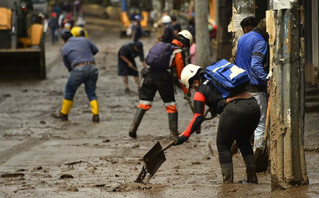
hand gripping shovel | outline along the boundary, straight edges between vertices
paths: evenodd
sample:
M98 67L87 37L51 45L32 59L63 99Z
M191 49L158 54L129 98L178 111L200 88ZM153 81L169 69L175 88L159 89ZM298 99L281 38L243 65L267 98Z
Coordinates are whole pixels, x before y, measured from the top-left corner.
M163 149L159 141L144 155L143 159L145 164L143 165L142 169L137 178L134 182L140 183L144 183L144 180L148 172L150 175L148 181L152 178L159 168L166 160L164 153L164 151L171 147L175 142L177 140L171 140ZM206 118L207 114L211 111L210 110L209 108L205 113L205 120L210 120L216 117L216 114L212 114L210 118Z
M157 142L144 156L143 159L145 164L144 164L140 173L135 181L135 182L139 183L143 183L143 181L147 174L148 172L150 175L148 179L152 178L159 168L166 160L164 153L164 151L171 147L175 142L175 140L171 140L163 149L162 147L160 143L161 142Z

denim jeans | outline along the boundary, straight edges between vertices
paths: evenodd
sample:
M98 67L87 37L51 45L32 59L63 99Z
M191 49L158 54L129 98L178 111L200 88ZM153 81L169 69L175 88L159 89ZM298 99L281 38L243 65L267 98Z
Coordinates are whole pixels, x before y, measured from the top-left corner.
M257 127L254 132L254 150L256 150L258 148L262 148L263 146L264 141L265 125L266 116L267 106L267 100L266 93L264 92L255 92L250 94L256 99L258 104L260 108L260 118L259 123Z
M58 40L58 29L56 28L52 29L51 30L51 36L52 44L55 44Z
M70 73L70 75L66 85L65 88L64 98L69 100L73 100L76 91L81 84L84 83L87 96L89 100L89 101L96 100L97 100L97 97L95 92L96 88L96 84L98 77L98 69L94 66L96 65L83 65L81 66L76 66Z

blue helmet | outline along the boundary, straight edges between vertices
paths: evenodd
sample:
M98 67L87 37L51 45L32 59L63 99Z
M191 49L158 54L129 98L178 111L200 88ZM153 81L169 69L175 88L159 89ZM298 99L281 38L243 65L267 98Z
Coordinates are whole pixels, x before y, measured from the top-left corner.
M139 15L135 15L134 18L134 20L141 21L141 17Z

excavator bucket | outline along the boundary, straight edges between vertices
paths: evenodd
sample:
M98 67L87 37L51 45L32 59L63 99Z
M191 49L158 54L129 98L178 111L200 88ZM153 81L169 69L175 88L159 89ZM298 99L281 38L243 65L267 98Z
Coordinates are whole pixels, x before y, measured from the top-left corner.
M0 74L8 76L30 76L42 79L44 79L46 76L45 61L44 50L37 48L23 48L19 49L0 49L0 57L1 63L0 70Z
M44 79L46 77L45 62L45 45L43 33L43 18L35 13L32 8L32 1L28 0L26 4L25 0L1 0L0 3L0 58L0 71L1 79L11 78L14 77L23 78L28 77Z

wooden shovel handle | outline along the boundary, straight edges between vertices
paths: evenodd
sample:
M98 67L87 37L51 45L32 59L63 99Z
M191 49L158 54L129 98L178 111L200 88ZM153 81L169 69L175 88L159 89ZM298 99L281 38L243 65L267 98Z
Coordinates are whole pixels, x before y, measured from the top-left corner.
M176 140L171 140L169 143L162 148L162 152L163 152L169 148L173 145L175 144Z

